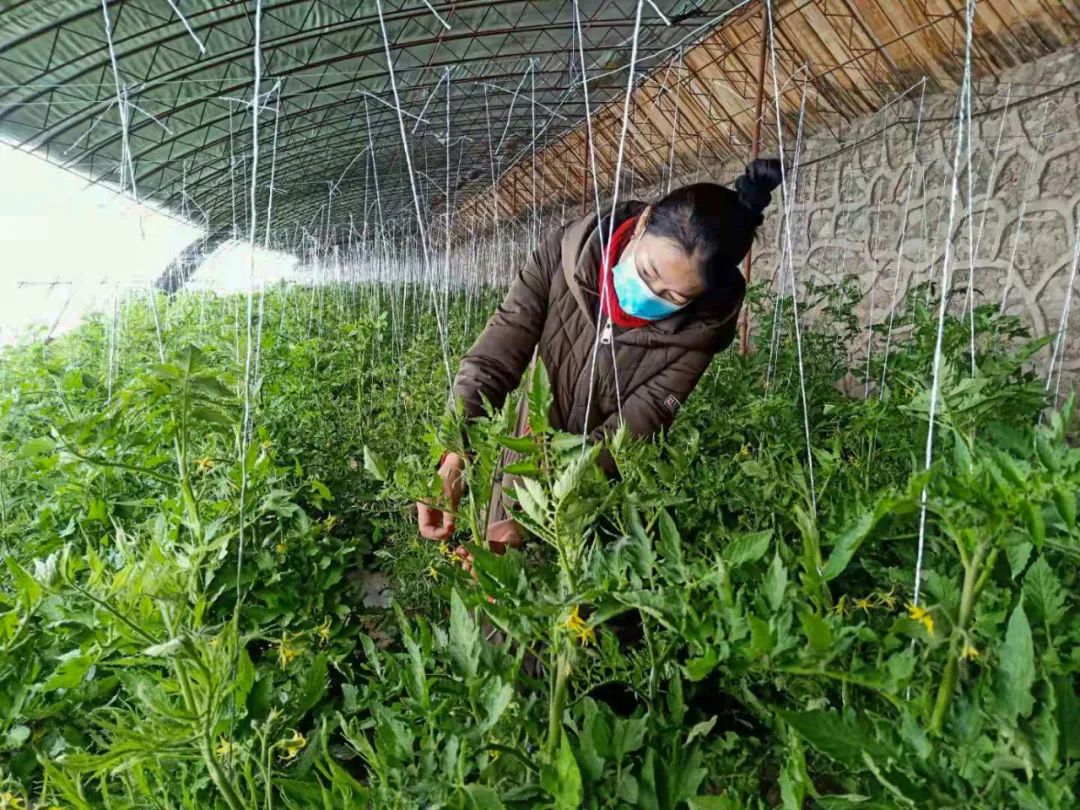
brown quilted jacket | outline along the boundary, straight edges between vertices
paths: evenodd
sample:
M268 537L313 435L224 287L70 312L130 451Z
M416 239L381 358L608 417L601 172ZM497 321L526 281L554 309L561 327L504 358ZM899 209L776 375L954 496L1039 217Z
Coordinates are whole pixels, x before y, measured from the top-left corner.
M632 433L647 436L667 427L710 363L713 356L732 343L745 288L741 274L732 271L729 287L715 290L669 318L644 327L612 330L616 361L613 367L611 347L603 345L597 353L595 375L590 374L599 307L600 232L595 214L552 230L537 248L485 329L463 359L453 388L470 418L482 414L484 398L500 408L509 392L516 388L537 347L550 379L553 398L550 420L555 427L574 434L588 431L594 440L619 426L615 373L617 367L623 417ZM616 224L641 212L645 204L631 201L615 211ZM596 383L587 426L585 422L590 381L594 375ZM607 218L600 221L607 235Z

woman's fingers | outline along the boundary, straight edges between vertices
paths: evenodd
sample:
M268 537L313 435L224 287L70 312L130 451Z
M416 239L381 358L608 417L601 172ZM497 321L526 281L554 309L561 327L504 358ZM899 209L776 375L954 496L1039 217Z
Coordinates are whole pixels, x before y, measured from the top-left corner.
M471 574L474 580L478 579L477 573L473 567L473 555L463 546L458 546L453 553L460 559L463 570Z
M454 524L451 516L448 527L447 516L439 510L419 502L417 506L419 528L421 536L429 540L440 541L447 539L453 534Z
M501 554L508 548L521 548L524 544L520 530L513 518L492 523L488 528L488 539L489 547L494 553Z

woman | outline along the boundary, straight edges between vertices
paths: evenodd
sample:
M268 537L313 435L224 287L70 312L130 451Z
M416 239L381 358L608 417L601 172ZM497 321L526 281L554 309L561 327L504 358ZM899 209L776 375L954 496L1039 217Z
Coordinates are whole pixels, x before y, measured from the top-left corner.
M453 387L468 419L482 415L484 399L499 408L516 387L537 348L549 376L553 399L549 422L566 433L588 434L594 442L620 425L620 415L632 433L646 437L667 427L716 354L732 343L746 286L738 266L747 253L782 173L778 159L754 160L732 188L703 182L672 191L653 205L628 202L616 209L610 245L601 263L601 240L608 240L609 221L592 215L554 230L546 236L463 361ZM453 514L462 495L464 459L448 452L438 470L450 511L417 504L421 536L438 541L450 539L455 528ZM521 544L521 534L512 519L505 519L501 498L495 497L489 519L488 544L496 551ZM469 553L461 546L457 552L469 568ZM599 330L600 351L593 353Z

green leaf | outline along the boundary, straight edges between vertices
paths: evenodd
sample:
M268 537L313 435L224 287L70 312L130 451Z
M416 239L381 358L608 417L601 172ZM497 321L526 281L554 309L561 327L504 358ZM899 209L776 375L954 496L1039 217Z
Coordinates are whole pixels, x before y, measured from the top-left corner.
M72 689L82 682L94 662L94 657L77 649L68 652L59 658L60 664L40 687L41 692L47 692L59 689Z
M539 451L539 447L535 439L528 436L522 437L500 436L497 440L500 445L516 453L523 454L535 453Z
M1031 691L1035 679L1034 652L1030 626L1022 604L1018 604L1009 620L1004 641L998 647L999 663L997 690L997 705L1000 713L1011 725L1019 715L1026 718L1030 713L1034 703Z
M684 569L684 561L680 534L670 514L666 509L662 509L659 515L660 543L660 551L665 560L669 564L677 571L682 573Z
M47 437L37 437L23 442L17 454L17 458L24 459L29 459L53 453L56 449L56 445L54 441Z
M1025 540L1023 535L1018 532L1011 537L1006 546L1006 553L1012 575L1014 579L1022 573L1030 560L1030 556L1033 550L1033 545Z
M1025 577L1023 591L1028 603L1032 609L1034 617L1050 625L1056 625L1066 613L1066 596L1061 583L1044 556L1041 557L1032 565Z
M201 405L191 408L190 415L196 424L201 422L211 426L225 428L231 430L235 424L235 420L228 414L219 408L207 405Z
M816 654L825 654L830 650L833 642L833 635L829 625L824 619L809 611L805 610L799 612L799 620L808 641L810 649Z
M772 530L765 530L737 537L725 546L722 553L725 561L733 568L743 564L756 561L762 557L768 549L772 538Z
M559 750L553 763L544 766L541 772L541 786L553 797L555 810L580 810L582 795L582 782L579 769L571 748L568 735L562 734Z
M617 719L613 730L612 741L613 749L616 762L622 762L626 755L640 749L643 744L648 727L648 717L628 719Z
M1077 495L1076 491L1068 489L1063 485L1059 485L1054 488L1053 496L1055 507L1069 531L1073 531L1077 525Z
M12 727L7 733L5 739L5 744L7 748L14 749L23 745L31 736L31 730L28 726L20 724Z
M236 705L246 705L246 701L256 678L256 670L247 650L242 647L238 652L237 663L237 672L234 684Z
M235 400L235 392L216 377L206 374L189 377L188 384L192 391L208 398L229 401Z
M1045 525L1040 506L1025 498L1019 504L1020 514L1026 525L1036 548L1041 549L1045 542L1046 536Z
M692 658L686 662L686 670L687 678L692 682L699 682L709 675L718 665L719 660L714 649L710 647L706 652L704 656Z
M822 578L826 581L830 581L844 572L857 551L877 526L898 505L894 497L881 497L873 508L860 514L853 524L848 527L832 541L832 550L822 572Z
M164 642L147 647L143 650L143 654L150 657L171 657L175 655L182 649L183 643L183 639L179 637L175 637Z
M498 794L492 787L476 784L471 784L464 787L465 799L465 809L470 810L504 810L504 806Z
M484 700L486 716L478 728L481 733L486 733L495 726L513 700L514 692L513 685L505 681L500 689L488 689Z
M364 467L368 474L377 481L384 482L388 479L388 474L386 466L383 460L365 445L363 450L364 454Z
M451 593L450 642L450 655L457 669L465 676L472 677L477 674L480 654L479 629L466 609L458 592L455 588Z
M9 555L5 561L8 569L14 581L20 601L27 610L31 609L41 598L43 594L43 589L25 569L15 561L14 557Z
M300 714L304 714L318 704L325 694L328 683L328 665L326 653L320 652L315 658L305 674L296 702L296 711Z
M764 585L764 593L770 607L774 612L778 611L784 602L784 598L788 583L787 571L777 551L766 575Z
M698 723L693 726L690 731L684 744L688 746L698 737L707 738L717 722L718 717L715 715L706 720Z
M872 756L878 756L882 753L881 747L860 725L837 714L821 710L795 712L779 709L778 714L801 736L814 748L844 766L859 771L865 768L863 756L864 751Z

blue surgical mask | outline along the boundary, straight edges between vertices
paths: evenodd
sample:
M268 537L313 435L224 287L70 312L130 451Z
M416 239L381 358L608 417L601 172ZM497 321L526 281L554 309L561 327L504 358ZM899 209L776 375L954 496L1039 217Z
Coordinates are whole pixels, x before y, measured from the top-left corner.
M652 321L658 321L670 316L682 309L686 305L677 305L655 294L637 272L632 249L613 269L614 288L620 305L627 314L639 318Z

